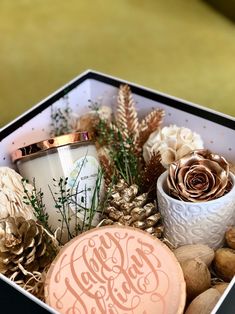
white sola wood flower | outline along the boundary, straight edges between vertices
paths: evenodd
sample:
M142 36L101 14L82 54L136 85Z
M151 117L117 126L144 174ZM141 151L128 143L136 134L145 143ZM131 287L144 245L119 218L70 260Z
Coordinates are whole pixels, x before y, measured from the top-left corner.
M10 216L15 217L23 217L26 219L35 219L33 208L29 205L26 205L23 198L25 194L24 192L24 188L22 184L22 178L17 172L10 168L6 167L0 167L0 219L4 219ZM25 183L25 187L30 195L33 189L32 185Z
M143 155L145 162L149 161L152 154L158 151L160 152L163 166L166 168L173 162L179 159L190 152L194 150L203 148L203 142L199 134L193 132L189 129L184 127L179 127L175 125L170 125L172 126L165 127L152 133L146 142L143 147Z

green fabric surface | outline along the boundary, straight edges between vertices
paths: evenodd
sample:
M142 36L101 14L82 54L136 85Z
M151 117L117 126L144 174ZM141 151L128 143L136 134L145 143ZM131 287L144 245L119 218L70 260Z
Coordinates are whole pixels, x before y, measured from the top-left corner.
M88 68L96 70L128 80L220 111L235 116L235 90L234 86L235 68L235 25L204 2L197 0L96 0L91 1L81 0L0 0L0 127L8 122L73 78Z

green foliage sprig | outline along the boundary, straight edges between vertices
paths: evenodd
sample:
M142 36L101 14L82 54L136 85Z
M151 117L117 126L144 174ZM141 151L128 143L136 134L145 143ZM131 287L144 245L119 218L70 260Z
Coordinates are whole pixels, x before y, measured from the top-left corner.
M71 215L71 211L69 207L69 205L70 189L66 189L68 178L63 178L61 177L57 182L57 180L53 178L54 184L53 184L55 188L58 188L58 191L53 192L50 186L47 186L50 190L52 197L54 201L54 205L61 217L58 221L61 223L61 232L62 230L63 232L65 226L68 233L68 240L72 238L72 234L70 228L70 222L72 218ZM59 242L61 242L62 238L62 232L60 234Z
M103 173L100 168L98 171L94 189L91 199L91 204L92 205L88 206L87 201L88 192L90 192L85 184L84 190L78 191L79 182L76 183L76 188L68 188L68 178L53 179L54 183L53 185L53 189L49 186L50 191L54 201L55 207L61 218L60 217L59 221L61 225L61 231L66 230L68 236L67 241L71 240L75 236L83 232L92 228L92 222L94 218L95 214L101 212L101 202L100 198L102 183ZM77 201L78 194L82 194L83 204ZM59 240L61 243L63 234L61 232Z
M48 223L48 219L49 217L47 212L46 211L46 207L43 201L43 195L44 195L41 189L37 190L35 182L35 177L33 180L33 189L31 193L29 192L27 188L27 184L29 183L27 179L23 178L22 183L24 190L25 195L23 196L23 200L26 205L31 205L34 210L35 215L37 219L43 226L46 229L51 233L53 233Z
M58 180L53 178L53 188L48 186L54 201L55 210L60 214L59 223L60 223L59 228L61 231L58 239L59 243L62 243L63 230L65 230L67 234L67 242L79 234L93 227L92 224L95 214L102 212L102 205L105 201L105 197L101 202L101 192L103 181L103 171L99 167L93 191L91 197L91 204L88 206L87 198L90 191L86 185L83 190L78 190L79 183L77 180L83 166L83 162L82 162L75 181L72 187L68 189L68 178L60 177ZM52 234L56 233L50 226L48 222L49 216L46 210L46 207L43 200L44 195L41 189L36 189L35 178L33 181L33 188L32 192L28 192L26 185L29 181L26 179L22 179L23 186L25 195L23 197L24 204L31 205L34 210L35 215L37 219L43 226L47 230ZM78 202L78 196L82 194L83 203Z
M97 138L100 145L108 147L110 157L114 164L117 170L118 175L124 179L130 185L139 181L139 169L138 158L135 152L135 146L132 138L128 137L124 139L122 131L114 126L109 126L105 120L100 119L99 123L97 127L98 136Z

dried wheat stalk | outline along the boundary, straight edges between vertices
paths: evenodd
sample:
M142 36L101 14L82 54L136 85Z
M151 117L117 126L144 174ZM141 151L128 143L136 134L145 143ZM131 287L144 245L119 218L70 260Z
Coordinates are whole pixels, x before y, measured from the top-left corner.
M139 131L139 124L137 116L137 112L135 107L135 103L129 86L127 85L121 85L119 89L118 100L116 116L116 123L118 128L122 134L124 139L124 140L128 138L132 138L135 144Z
M162 123L165 113L163 109L156 109L147 115L141 122L139 127L139 131L138 146L141 150L144 144L147 140L151 133L155 131L159 128Z

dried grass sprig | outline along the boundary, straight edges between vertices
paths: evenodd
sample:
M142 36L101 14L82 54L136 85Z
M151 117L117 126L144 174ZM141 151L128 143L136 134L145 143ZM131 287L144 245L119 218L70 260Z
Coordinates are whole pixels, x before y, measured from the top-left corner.
M174 251L176 248L176 246L171 243L168 239L164 237L165 238L161 239L162 242L166 245L167 245L168 248L172 251Z
M42 301L45 301L44 290L45 281L46 277L47 269L48 271L49 266L42 272L35 271L31 272L26 271L21 264L21 267L27 277L27 281L21 280L16 280L17 275L13 274L10 278L11 282L12 281Z

